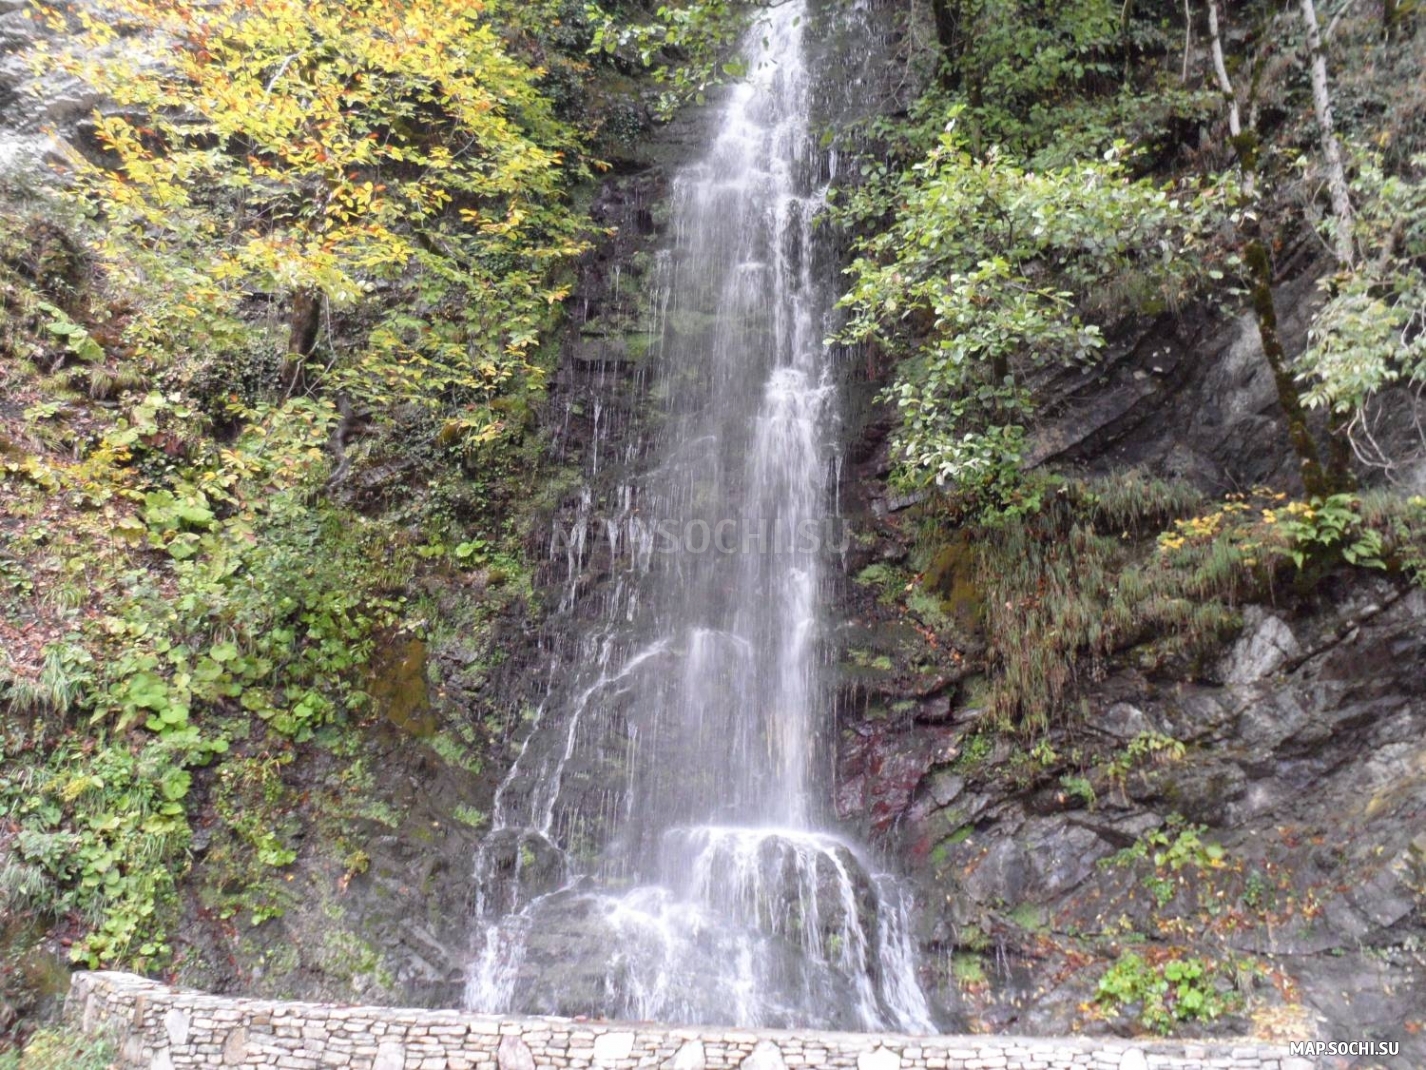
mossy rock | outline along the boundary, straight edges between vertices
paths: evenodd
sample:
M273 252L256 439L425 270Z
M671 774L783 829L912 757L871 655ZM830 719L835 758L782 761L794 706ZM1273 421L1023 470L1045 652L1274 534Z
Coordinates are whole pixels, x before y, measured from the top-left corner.
M967 535L962 533L938 551L923 576L923 588L939 596L941 612L965 626L975 625L982 619L984 604L984 594L977 582L977 555Z
M1022 902L1012 909L1009 913L1009 919L1021 928L1030 931L1040 931L1046 928L1048 921L1048 913L1044 907L1034 903Z
M667 312L667 324L669 329L680 336L689 337L712 332L718 325L718 317L712 313L689 309L678 309Z
M952 959L952 972L957 982L963 986L975 986L985 983L986 977L982 960L980 954L975 952L957 952Z
M427 659L427 645L424 640L412 637L399 637L377 648L371 666L369 692L376 705L393 725L418 738L428 738L436 732L436 719L430 703L429 689L426 677Z
M658 340L659 336L651 332L646 331L630 332L624 336L624 340L628 357L633 360L638 361L645 359Z

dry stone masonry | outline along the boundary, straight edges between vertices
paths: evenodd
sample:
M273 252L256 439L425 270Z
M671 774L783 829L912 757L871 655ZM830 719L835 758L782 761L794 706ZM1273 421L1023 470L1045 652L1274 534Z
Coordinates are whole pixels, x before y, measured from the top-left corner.
M267 1067L294 1070L347 1067L357 1070L579 1070L794 1070L823 1067L838 1070L1274 1070L1314 1070L1316 1062L1287 1056L1285 1048L1239 1042L1145 1042L1075 1038L1032 1038L1001 1036L938 1036L750 1030L485 1015L461 1012L342 1006L220 997L179 990L126 973L91 972L74 975L67 1005L69 1019L86 1033L109 1035L120 1051L120 1067L162 1070L197 1067Z

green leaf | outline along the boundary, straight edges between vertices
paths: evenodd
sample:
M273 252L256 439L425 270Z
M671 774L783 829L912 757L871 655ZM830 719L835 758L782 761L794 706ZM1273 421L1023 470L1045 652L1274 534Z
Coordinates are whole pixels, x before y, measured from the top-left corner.
M138 673L128 681L127 698L129 703L136 707L158 711L168 706L168 687L164 680L152 673Z
M160 789L165 799L175 802L185 797L190 789L192 777L186 770L173 768L166 773L160 782Z
M241 706L246 710L257 713L261 716L270 716L272 711L270 696L262 689L251 688L244 691L240 700Z
M230 662L239 656L239 648L233 642L223 642L214 645L208 653L214 662L221 663Z
M176 536L167 544L167 553L176 560L189 560L198 554L200 549L200 542L198 536L191 533L184 533Z
M455 547L454 553L457 558L463 560L469 559L476 556L486 545L486 541L477 539L461 543Z

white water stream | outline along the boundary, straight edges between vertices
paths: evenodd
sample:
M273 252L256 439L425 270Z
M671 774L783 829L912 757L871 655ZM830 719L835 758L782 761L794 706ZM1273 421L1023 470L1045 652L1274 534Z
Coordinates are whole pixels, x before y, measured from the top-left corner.
M929 1031L934 1027L916 977L904 894L854 845L824 830L830 695L821 667L831 490L835 469L836 389L823 339L834 278L817 278L815 226L827 167L809 129L811 81L804 55L802 3L770 8L744 49L750 76L727 93L710 150L675 179L671 250L660 257L655 350L666 410L641 474L603 505L602 530L590 491L563 546L570 577L561 610L579 611L578 573L591 539L605 539L617 573L585 632L581 664L562 666L500 791L476 868L478 935L466 1000L471 1009L600 1015L679 1022Z

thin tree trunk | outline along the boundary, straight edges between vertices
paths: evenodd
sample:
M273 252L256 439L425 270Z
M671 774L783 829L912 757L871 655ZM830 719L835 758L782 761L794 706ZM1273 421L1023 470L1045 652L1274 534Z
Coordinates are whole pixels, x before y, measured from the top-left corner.
M1245 132L1241 122L1240 111L1235 91L1227 71L1222 44L1218 12L1218 0L1208 0L1207 7L1212 62L1220 90L1227 103L1230 138L1234 149L1238 156L1243 174L1244 193L1249 199L1253 196L1255 188L1256 152L1256 139L1251 131Z
M977 158L981 157L983 142L981 116L983 101L983 71L978 65L968 73L968 98L969 133L971 152Z
M1333 492L1356 491L1358 484L1356 476L1352 469L1354 453L1351 440L1351 421L1348 415L1329 409L1328 420L1328 454L1327 475L1329 486Z
M1181 78L1181 82L1187 83L1189 74L1192 43L1192 13L1189 0L1184 0L1185 31Z
M1132 75L1132 69L1133 50L1129 24L1132 10L1133 0L1124 0L1121 12L1121 35L1124 51L1124 61L1123 84L1127 86L1130 82Z
M1335 133L1325 55L1317 20L1314 0L1301 0L1301 12L1307 31L1314 108L1318 125L1335 223L1334 250L1339 263L1346 268L1355 261L1355 246L1353 232L1353 211L1339 143Z
M1227 103L1230 135L1234 138L1240 137L1242 132L1239 108L1234 88L1228 74L1223 52L1218 14L1218 0L1208 0L1207 8L1212 60L1219 87Z

